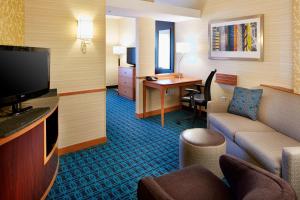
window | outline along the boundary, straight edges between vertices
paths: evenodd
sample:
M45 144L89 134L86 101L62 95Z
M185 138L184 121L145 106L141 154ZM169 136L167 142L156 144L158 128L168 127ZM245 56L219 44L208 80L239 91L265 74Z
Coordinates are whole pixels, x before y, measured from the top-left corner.
M174 30L175 26L173 22L170 22L156 21L156 44L155 57L156 61L154 62L156 63L155 72L156 74L165 73L173 73L174 71Z

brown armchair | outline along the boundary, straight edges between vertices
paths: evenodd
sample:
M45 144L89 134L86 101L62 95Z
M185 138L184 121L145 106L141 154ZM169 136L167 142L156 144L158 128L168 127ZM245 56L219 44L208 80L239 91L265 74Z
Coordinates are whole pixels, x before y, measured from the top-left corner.
M168 174L157 178L149 177L144 178L139 182L137 194L139 200L220 200L234 199L239 200L296 200L297 198L295 192L289 184L279 177L251 164L228 155L223 155L220 159L220 166L224 174L228 184L221 180L208 170L198 165L185 168L179 171Z

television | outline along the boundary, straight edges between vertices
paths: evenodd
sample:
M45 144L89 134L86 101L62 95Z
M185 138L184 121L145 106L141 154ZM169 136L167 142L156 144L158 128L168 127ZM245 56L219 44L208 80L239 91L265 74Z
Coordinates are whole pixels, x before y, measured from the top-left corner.
M128 48L127 49L127 63L135 66L136 64L136 48L134 47L130 47Z
M6 46L0 45L0 84L1 88L0 93L0 108L7 106L12 106L12 113L18 113L24 111L20 103L26 100L37 97L49 92L50 78L50 74L49 70L50 66L50 50L46 48L27 47L13 46Z

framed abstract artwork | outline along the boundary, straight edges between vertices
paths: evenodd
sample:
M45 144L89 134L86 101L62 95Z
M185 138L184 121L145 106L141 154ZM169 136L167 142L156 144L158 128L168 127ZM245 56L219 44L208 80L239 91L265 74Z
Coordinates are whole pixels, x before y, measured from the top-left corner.
M244 60L263 61L264 57L264 46L263 42L264 38L264 15L253 15L255 16L250 16L238 18L221 20L214 20L209 23L209 44L210 48L209 53L209 59L232 60Z

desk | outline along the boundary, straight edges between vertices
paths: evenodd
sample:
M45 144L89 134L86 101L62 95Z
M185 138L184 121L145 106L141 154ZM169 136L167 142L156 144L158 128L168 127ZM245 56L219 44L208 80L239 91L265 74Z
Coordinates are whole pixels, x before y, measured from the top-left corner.
M164 116L165 110L164 112L165 91L170 88L179 88L180 93L179 97L181 98L182 94L182 87L184 87L196 84L202 84L202 80L196 78L184 77L183 78L179 78L163 79L155 81L150 81L144 80L143 83L143 118L145 118L146 108L146 92L147 88L154 88L160 90L161 108L161 124L163 128L164 126Z

